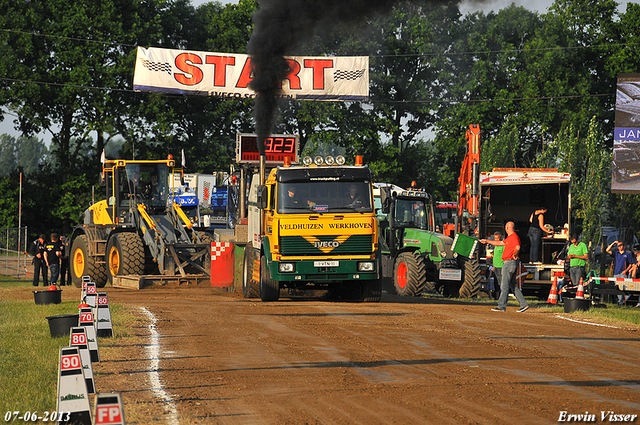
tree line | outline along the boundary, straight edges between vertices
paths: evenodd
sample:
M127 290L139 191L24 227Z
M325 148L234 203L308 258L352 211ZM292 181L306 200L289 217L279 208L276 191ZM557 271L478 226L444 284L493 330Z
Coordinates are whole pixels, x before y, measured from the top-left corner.
M359 103L281 101L274 133L299 134L304 152L342 152L349 158L362 153L377 179L405 186L414 180L440 200L455 200L458 173L467 147L464 135L469 124L480 124L482 131L482 171L497 167L551 167L572 173L575 221L591 240L598 240L598 228L604 224L640 229L640 202L636 195L610 195L609 185L617 74L639 71L640 5L630 2L622 12L613 0L557 0L544 15L513 5L496 12L461 14L457 2L397 1L391 13L319 28L292 48L290 55L366 55L370 57L370 101ZM66 233L79 221L95 190L97 198L103 193L97 184L102 149L111 157L157 159L186 150L188 173L227 170L234 158L235 133L253 131L252 100L132 92L135 46L146 46L244 54L253 30L252 16L259 6L254 0L241 0L236 4L207 3L194 8L188 0L98 0L33 2L25 0L0 0L0 104L23 136L1 138L0 200L0 227L17 227L18 172L24 172L23 220L32 234L53 229ZM52 137L49 147L33 137L43 130Z

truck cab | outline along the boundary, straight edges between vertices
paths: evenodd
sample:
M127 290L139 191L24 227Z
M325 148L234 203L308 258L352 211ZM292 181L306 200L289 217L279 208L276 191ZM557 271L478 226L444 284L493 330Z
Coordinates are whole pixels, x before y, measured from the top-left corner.
M260 296L263 301L278 300L281 289L294 290L322 289L343 297L376 302L380 300L381 288L379 279L378 226L374 215L371 171L359 161L353 166L340 164L344 160L316 157L315 162L308 158L304 165L275 167L271 170L264 185L260 185L255 175L252 179L249 195L248 222L249 243L245 249L243 294L247 297Z

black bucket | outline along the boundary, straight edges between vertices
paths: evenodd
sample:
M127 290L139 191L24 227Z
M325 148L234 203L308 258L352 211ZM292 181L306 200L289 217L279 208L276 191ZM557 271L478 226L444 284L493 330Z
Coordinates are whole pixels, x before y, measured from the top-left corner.
M51 336L54 337L68 336L70 333L70 327L77 327L79 322L79 314L66 314L68 315L53 316L45 317L48 319Z
M62 290L53 290L51 291L47 290L43 290L41 291L33 291L34 295L35 304L41 305L48 304L61 304L61 294Z
M580 310L581 311L588 311L591 305L591 300L585 299L580 299L563 297L564 307L564 313L568 313Z

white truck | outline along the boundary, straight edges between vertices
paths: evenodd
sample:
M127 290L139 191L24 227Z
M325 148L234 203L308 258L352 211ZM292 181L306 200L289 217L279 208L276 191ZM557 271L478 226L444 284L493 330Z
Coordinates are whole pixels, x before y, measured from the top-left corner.
M497 168L489 172L479 173L478 185L480 194L477 218L476 237L493 239L494 231L501 231L503 235L506 222L513 221L522 246L520 258L529 273L523 288L524 292L535 293L542 298L547 296L554 278L564 276L564 264L555 257L567 243L571 226L571 174L559 172L555 169L514 169ZM530 244L528 236L529 219L533 211L543 206L549 208L544 218L546 225L552 226L554 235L542 238L540 263L529 263L530 253ZM481 258L485 253L481 251ZM483 257L480 264L484 263Z

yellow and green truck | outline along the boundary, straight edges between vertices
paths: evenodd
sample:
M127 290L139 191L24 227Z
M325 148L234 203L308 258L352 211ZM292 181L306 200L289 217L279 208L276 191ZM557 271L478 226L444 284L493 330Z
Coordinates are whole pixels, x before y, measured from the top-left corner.
M363 164L360 156L353 166L344 165L344 157L303 158L303 164L291 166L288 162L271 170L262 186L257 173L251 177L248 204L248 238L243 261L243 295L247 298L260 298L264 301L277 301L283 289L297 294L302 290L326 290L340 298L348 298L368 302L379 302L381 297L380 262L378 244L378 225L374 212L371 170Z

